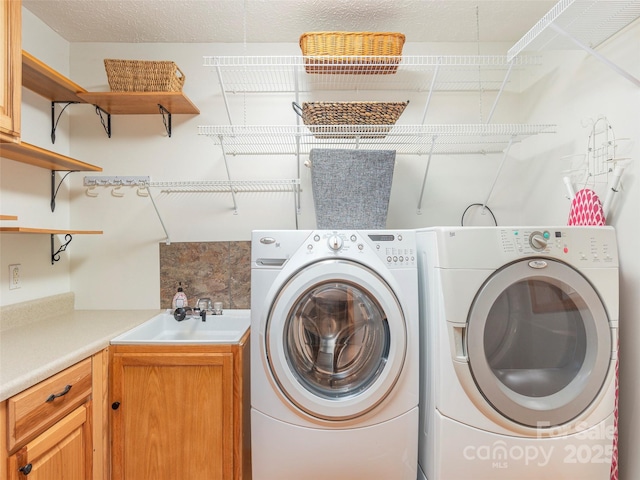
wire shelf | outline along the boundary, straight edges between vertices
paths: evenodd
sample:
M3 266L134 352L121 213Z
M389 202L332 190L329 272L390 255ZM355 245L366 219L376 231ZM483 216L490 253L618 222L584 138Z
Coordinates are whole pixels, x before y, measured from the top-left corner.
M435 154L485 154L502 153L509 143L516 143L529 136L556 132L556 126L549 124L534 125L524 124L454 124L450 125L396 125L392 126L376 125L333 125L313 126L313 133L305 125L252 125L246 126L212 125L198 127L198 134L210 137L216 145L222 146L227 155L285 155L308 154L312 148L387 149L394 149L400 154L422 155L431 152Z
M217 68L221 87L227 93L307 92L321 90L356 90L449 91L499 90L509 69L516 70L541 64L541 55L519 56L510 61L503 55L432 55L428 56L402 56L398 57L380 56L354 57L340 56L340 60L348 63L350 73L332 74L330 69L335 65L335 56L204 56L204 66ZM328 73L306 73L305 60L313 60L314 69ZM518 90L517 84L513 89Z
M552 27L558 27L583 44L591 48L595 48L640 17L640 2L636 0L561 0L530 29L508 52L507 57L511 59L525 51L533 51L571 49L576 49L576 44Z
M150 182L149 187L159 188L162 193L174 193L178 192L195 193L228 193L232 191L236 193L246 193L255 192L264 193L297 192L299 188L300 182L298 179L284 179L282 180L242 180L220 181L182 181Z

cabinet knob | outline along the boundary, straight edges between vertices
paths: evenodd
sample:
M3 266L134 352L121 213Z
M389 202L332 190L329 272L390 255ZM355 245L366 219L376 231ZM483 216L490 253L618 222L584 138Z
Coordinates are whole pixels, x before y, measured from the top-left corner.
M119 408L120 404L120 402L116 402L112 403L112 406L111 406L113 410L117 410Z
M19 471L23 473L24 476L29 475L29 474L32 470L32 464L30 463L26 465L20 468L19 467Z

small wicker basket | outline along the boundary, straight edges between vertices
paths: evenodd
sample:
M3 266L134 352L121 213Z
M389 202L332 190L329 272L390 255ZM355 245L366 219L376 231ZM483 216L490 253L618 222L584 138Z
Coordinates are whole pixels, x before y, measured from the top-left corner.
M302 52L305 57L305 69L307 73L360 74L392 74L396 72L401 58L405 38L405 34L394 32L352 32L325 31L321 32L309 32L302 35L299 41Z
M120 60L112 59L105 59L104 62L109 84L112 91L125 92L181 92L185 81L185 75L173 61Z
M358 135L364 138L383 138L391 129L405 109L409 102L304 102L301 106L295 102L292 103L293 109L302 119L304 123L316 137L329 138L353 138ZM358 134L335 134L335 129L325 128L334 125L340 125L353 126L352 131ZM360 135L366 132L373 132L372 134Z

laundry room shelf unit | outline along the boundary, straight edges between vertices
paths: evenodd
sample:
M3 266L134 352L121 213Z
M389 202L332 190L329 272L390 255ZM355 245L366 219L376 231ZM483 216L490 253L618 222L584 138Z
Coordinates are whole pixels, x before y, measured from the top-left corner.
M158 114L162 115L167 133L171 137L172 114L190 114L195 115L200 113L198 109L183 92L90 92L51 68L27 52L22 51L23 86L52 101L51 111L51 133L52 143L55 143L55 131L59 117L67 106L73 104L86 104L93 105L100 116L107 134L111 137L111 115L134 114ZM57 104L66 104L56 116L55 108ZM106 122L102 116L106 114Z
M518 142L530 136L546 133L555 133L557 126L550 124L533 125L513 124L453 124L449 125L397 125L391 126L369 125L322 125L314 126L314 133L305 125L198 126L198 134L211 137L215 144L223 147L228 155L285 155L308 154L312 148L393 149L400 154L420 155L439 154L495 154L502 153L510 142Z
M230 125L199 125L199 134L211 137L216 145L221 147L226 165L228 155L297 155L298 174L300 179L300 156L309 154L312 148L392 149L401 154L428 155L425 179L431 156L439 154L504 154L511 146L529 136L544 133L555 133L555 125L506 125L489 123L503 91L519 92L521 87L518 74L541 64L541 55L521 55L509 60L503 55L455 55L399 56L390 61L388 56L348 57L350 74L331 73L336 57L326 56L299 56L204 56L204 66L215 70ZM296 125L238 125L233 120L228 97L234 94L251 94L290 93L299 104L301 94L313 95L323 91L361 91L414 92L424 95L424 107L421 125L374 126L366 125L315 125L312 132L296 118ZM426 120L432 96L436 92L484 92L495 91L495 98L485 124L458 125L426 125ZM324 73L307 73L305 66L310 57L316 70ZM298 193L296 207L300 212L300 197Z
M230 124L234 124L228 102L227 94L246 93L294 93L296 102L300 101L297 94L302 93L337 90L348 91L382 90L387 91L421 92L425 94L424 122L433 92L493 91L497 92L491 112L493 111L504 89L519 91L520 85L517 74L528 68L542 64L540 55L522 55L509 60L503 55L429 55L425 56L339 57L349 62L349 74L331 74L331 68L335 63L335 56L204 56L204 66L215 68L223 96ZM325 66L327 73L308 74L305 69L305 61L311 57L315 69L322 72ZM360 68L366 73L358 74Z
M594 49L599 46L640 17L640 3L636 0L561 0L530 29L508 52L507 57L510 62L523 53L538 52L548 50L563 50L582 49L593 56L636 85L640 87L640 79L619 67Z
M38 228L15 226L10 227L0 227L0 233L15 234L46 234L50 235L51 255L51 265L60 260L60 253L66 250L67 247L72 240L72 235L79 234L103 234L103 231L93 230L81 230L59 229ZM65 235L65 242L60 244L60 245L56 250L55 243L55 235Z

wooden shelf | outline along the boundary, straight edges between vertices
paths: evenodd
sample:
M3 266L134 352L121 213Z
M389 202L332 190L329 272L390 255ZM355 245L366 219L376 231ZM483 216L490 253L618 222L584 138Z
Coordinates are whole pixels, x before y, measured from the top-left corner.
M97 106L109 114L160 114L158 105L162 105L170 114L200 114L199 109L181 92L90 92L57 72L27 52L22 50L22 64L23 72L22 85L29 89L52 101L61 102L67 101L91 104Z
M51 170L74 171L88 171L101 172L103 168L89 164L24 142L21 143L0 143L0 156L9 159L31 165Z
M0 220L17 220L18 218L17 216L13 215L1 215L0 213Z
M71 230L49 229L41 228L21 227L15 226L17 227L0 227L0 232L11 233L21 233L44 234L49 234L53 235L60 234L103 234L103 231L91 230Z
M88 92L77 95L85 102L92 104L110 114L116 115L123 114L160 114L159 105L166 109L168 113L175 114L200 114L199 109L181 92Z
M74 102L85 103L82 99L77 96L78 93L86 93L85 89L60 74L39 60L23 50L22 53L22 85L44 97L52 101L61 102Z

